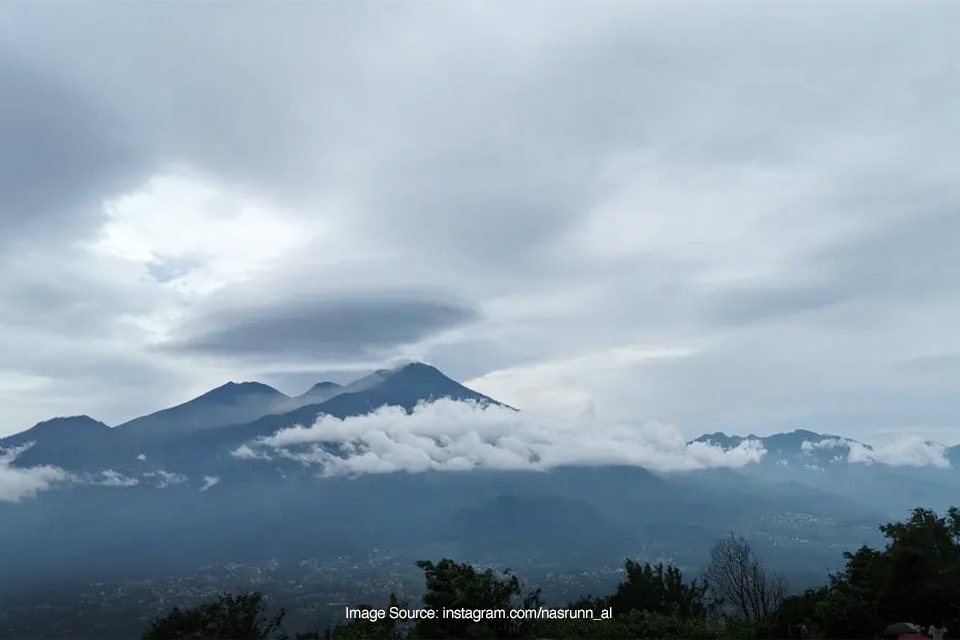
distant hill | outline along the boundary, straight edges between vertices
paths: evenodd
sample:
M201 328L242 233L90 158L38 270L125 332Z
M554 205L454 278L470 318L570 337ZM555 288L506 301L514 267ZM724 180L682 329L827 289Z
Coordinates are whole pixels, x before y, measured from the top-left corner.
M861 445L870 450L869 446L852 439L830 434L823 434L803 429L798 429L791 432L780 433L762 437L751 434L746 436L728 435L721 432L701 435L693 441L711 444L726 449L734 448L746 441L754 440L762 443L767 452L761 463L787 465L793 463L802 465L824 465L832 463L839 454L845 458L852 444Z
M747 440L760 440L767 452L758 464L747 465L738 471L743 475L766 481L799 483L820 490L824 490L872 505L893 517L902 514L903 510L917 505L918 496L923 496L924 505L936 508L945 508L955 501L955 489L960 469L960 446L945 450L944 456L953 468L943 468L932 464L896 465L873 462L870 457L875 447L850 438L799 429L764 437L727 435L721 432L701 435L694 442L710 443L725 449L733 448ZM857 454L851 461L851 453L854 449Z

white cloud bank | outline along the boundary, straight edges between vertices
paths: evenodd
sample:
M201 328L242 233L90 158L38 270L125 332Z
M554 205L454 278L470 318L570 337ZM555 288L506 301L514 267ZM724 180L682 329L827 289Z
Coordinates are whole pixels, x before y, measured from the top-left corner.
M40 492L49 489L56 484L70 479L69 474L60 468L46 465L23 468L12 466L13 461L24 451L32 445L28 444L23 446L4 449L0 446L0 502L18 502L25 498L33 498Z
M890 466L931 467L946 469L952 467L945 456L946 448L943 444L926 440L917 435L904 435L885 444L874 447L851 440L840 438L829 438L816 442L804 441L801 446L801 452L809 454L818 449L848 449L846 461L850 463L871 464L882 464Z
M632 465L665 472L718 467L737 468L760 460L766 451L760 442L751 440L727 451L707 443L688 443L676 428L656 423L637 425L604 423L586 417L578 421L563 422L498 406L443 400L419 405L410 415L396 407L385 407L366 415L341 419L324 415L311 427L295 426L242 446L231 453L240 459L266 459L277 456L320 467L325 476L377 473L438 471L495 470L545 470L561 466Z

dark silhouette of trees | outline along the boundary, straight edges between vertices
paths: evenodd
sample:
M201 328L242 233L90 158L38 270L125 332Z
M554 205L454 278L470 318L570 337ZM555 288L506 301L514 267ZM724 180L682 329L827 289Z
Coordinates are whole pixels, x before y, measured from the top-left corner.
M283 638L282 626L283 610L273 617L265 617L263 595L257 592L238 595L222 594L216 600L188 609L175 608L166 614L153 620L149 628L143 635L144 640L187 640L210 639L265 640L272 637Z
M705 616L706 610L705 596L706 586L695 580L688 584L684 583L680 569L672 565L640 563L627 558L624 565L625 578L618 584L617 589L612 595L603 597L583 597L568 606L574 609L589 609L599 612L608 607L612 608L614 615L618 616L633 611L642 611L673 616L685 619Z
M627 558L625 562L625 578L618 586L616 592L608 599L615 615L634 610L673 615L685 619L704 616L706 609L704 597L706 587L695 580L689 584L684 584L680 569L672 565L639 563Z
M521 600L522 589L518 578L508 570L498 577L490 568L480 572L468 563L459 563L449 559L443 559L436 563L425 560L416 563L425 573L426 591L422 597L424 607L436 610L439 616L433 620L422 620L417 623L415 633L418 637L442 639L453 638L510 638L521 637L522 622L510 619L477 621L464 619L444 619L439 613L446 609L489 610L509 610L518 606L526 608L539 604L539 591L535 591Z
M719 606L729 613L751 621L767 621L775 614L783 600L786 590L786 583L777 573L768 572L760 559L755 555L747 541L742 538L731 535L727 538L719 540L712 547L710 564L704 573L704 577Z
M892 622L916 622L924 627L945 622L950 629L956 630L960 621L960 510L952 507L944 518L927 509L915 509L907 521L881 525L880 529L889 541L885 549L877 550L866 547L845 555L847 562L844 569L831 577L831 582L817 604L818 617L828 637L870 638Z

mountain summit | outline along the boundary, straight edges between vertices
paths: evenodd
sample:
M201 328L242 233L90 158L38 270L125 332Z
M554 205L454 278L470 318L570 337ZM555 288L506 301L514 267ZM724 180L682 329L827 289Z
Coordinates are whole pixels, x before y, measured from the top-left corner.
M472 401L484 404L501 404L491 398L470 389L451 379L434 367L418 362L414 362L391 370L381 370L363 380L369 382L374 376L378 382L368 387L351 393L342 393L323 403L320 407L322 413L342 417L365 414L385 405L398 406L410 412L418 403L447 398L458 401Z
M340 393L343 392L343 387L333 382L325 381L316 384L304 393L294 399L300 404L314 404L323 402Z
M103 447L108 446L113 434L110 427L85 415L61 417L41 422L27 430L0 440L0 447L5 449L30 445L17 458L17 463L25 467L55 461L60 465L66 465L76 469L86 468L88 462L96 459Z
M180 405L153 413L121 424L116 428L141 434L184 433L254 420L277 410L282 410L290 398L270 386L256 382L228 383Z

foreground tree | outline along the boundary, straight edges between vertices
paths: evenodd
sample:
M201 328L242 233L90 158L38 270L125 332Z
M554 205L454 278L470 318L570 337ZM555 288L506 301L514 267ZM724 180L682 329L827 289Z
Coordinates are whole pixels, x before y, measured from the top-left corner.
M263 595L258 593L236 595L222 594L216 599L193 608L183 609L176 607L166 614L153 620L149 628L143 635L144 640L189 640L210 639L265 640L272 637L283 638L281 623L284 616L283 609L274 617L265 617Z
M732 535L728 538L718 540L712 547L710 564L704 573L704 577L718 604L732 614L750 621L765 621L771 619L780 607L786 591L785 581L776 573L768 572L762 562L754 553L747 540Z
M951 507L946 517L939 517L935 511L915 508L908 521L882 525L880 529L889 541L885 549L879 550L864 547L852 553L844 553L847 563L843 571L832 576L830 586L820 595L816 610L825 632L830 637L870 638L891 623L905 621L927 626L945 624L953 632L960 624L960 510Z
M539 589L521 600L522 591L519 579L508 570L498 577L490 568L480 572L468 563L459 563L449 559L443 559L436 563L421 560L417 564L425 573L426 591L422 597L423 606L439 612L444 609L490 610L508 610L519 607L527 607L539 605ZM415 629L415 635L422 638L513 638L522 636L522 624L514 620L502 620L476 621L438 618L434 620L420 620Z
M591 609L598 613L608 607L613 608L613 615L618 616L633 611L642 611L673 616L683 619L702 618L707 611L704 598L706 586L695 580L688 584L684 583L680 569L672 565L640 563L627 558L624 565L625 578L618 584L616 592L609 596L599 597L583 597L569 605L572 609Z

